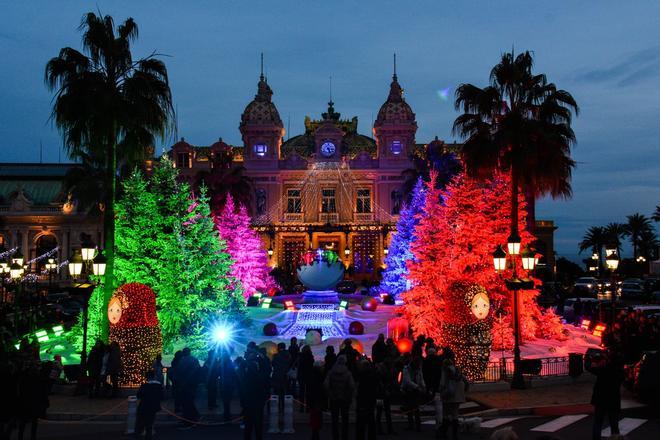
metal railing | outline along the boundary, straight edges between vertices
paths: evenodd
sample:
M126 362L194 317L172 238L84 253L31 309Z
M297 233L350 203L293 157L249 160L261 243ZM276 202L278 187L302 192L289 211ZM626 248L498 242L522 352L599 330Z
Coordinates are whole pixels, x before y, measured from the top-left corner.
M557 357L551 357L532 359L523 359L522 363L523 373L526 377L535 377L540 378L565 376L569 375L569 356L559 356ZM510 380L513 375L513 358L504 358L498 361L489 361L482 377L474 381L476 383L491 383Z

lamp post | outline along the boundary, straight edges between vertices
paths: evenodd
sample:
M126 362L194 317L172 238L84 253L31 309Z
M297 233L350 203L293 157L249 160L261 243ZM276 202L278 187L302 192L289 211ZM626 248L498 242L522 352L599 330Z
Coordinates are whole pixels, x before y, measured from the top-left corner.
M97 280L91 280L90 275L94 275L100 277L105 275L107 260L101 253L97 253L97 251L93 244L87 242L82 249L76 249L70 258L68 266L70 276L75 283L84 273L85 277L85 281L74 286L82 292L84 296L83 309L83 336L81 356L79 383L79 387L78 392L82 391L83 386L86 385L86 361L88 326L88 313L89 299L94 289L98 284Z
M519 302L518 291L533 288L533 281L528 278L522 279L518 278L516 260L519 255L521 257L523 269L530 272L534 269L537 261L536 255L528 247L520 254L521 240L517 233L513 232L507 240L507 244L508 256L510 256L512 265L512 277L505 280L506 288L513 292L514 355L514 368L511 386L514 389L524 389L525 385L521 367L520 344ZM493 262L496 272L500 272L506 269L507 263L507 254L501 245L498 245L493 255Z
M620 258L617 252L616 245L614 248L610 248L606 249L606 264L611 276L611 309L612 307L611 324L613 325L616 319L616 300L618 292L616 281L616 271L620 262Z
M49 281L49 291L52 290L52 282L53 274L56 270L58 266L57 261L53 258L48 258L47 262L45 265L46 270L48 271Z
M14 291L13 302L14 314L13 312L14 322L14 333L16 338L18 335L18 322L17 318L18 310L18 305L19 291L22 286L21 276L22 277L24 273L24 269L22 265L22 256L20 259L16 259L12 258L12 263L9 267L9 274L12 281L15 285ZM21 262L19 265L19 261Z

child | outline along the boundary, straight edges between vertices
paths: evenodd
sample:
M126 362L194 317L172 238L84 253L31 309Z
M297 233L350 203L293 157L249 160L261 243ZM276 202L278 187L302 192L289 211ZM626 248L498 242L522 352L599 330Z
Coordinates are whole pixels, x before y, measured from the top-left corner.
M162 396L162 385L159 381L155 380L155 372L151 370L146 373L147 382L141 385L137 393L138 400L140 399L137 410L137 415L135 433L136 437L140 437L145 430L145 440L151 440L154 422L156 413L161 410L160 404Z

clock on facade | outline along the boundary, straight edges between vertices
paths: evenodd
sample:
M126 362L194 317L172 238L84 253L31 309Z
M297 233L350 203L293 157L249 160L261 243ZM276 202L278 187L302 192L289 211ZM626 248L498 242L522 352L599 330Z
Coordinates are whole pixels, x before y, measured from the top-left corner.
M334 143L327 141L329 142L324 142L321 146L321 151L322 155L326 157L330 157L333 156L336 150Z
M253 148L254 148L254 153L259 156L264 157L267 152L268 148L266 144L255 144Z

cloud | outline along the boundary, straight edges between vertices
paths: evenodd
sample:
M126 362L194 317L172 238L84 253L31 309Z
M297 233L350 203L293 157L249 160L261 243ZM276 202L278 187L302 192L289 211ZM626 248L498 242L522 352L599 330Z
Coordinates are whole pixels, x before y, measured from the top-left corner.
M577 81L603 83L615 81L619 87L623 87L630 86L656 76L660 75L660 46L655 46L646 49L640 50L629 55L615 65L609 67L594 69L580 74L576 76Z

